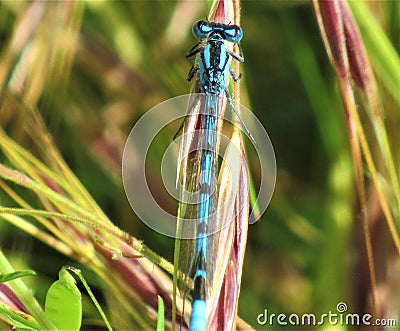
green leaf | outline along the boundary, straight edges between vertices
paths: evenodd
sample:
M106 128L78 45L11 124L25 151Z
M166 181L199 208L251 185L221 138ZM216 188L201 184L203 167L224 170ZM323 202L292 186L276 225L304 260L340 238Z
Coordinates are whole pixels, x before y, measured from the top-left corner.
M45 312L57 328L59 330L79 330L81 325L82 315L82 309L81 294L75 284L75 280L68 272L65 268L62 268L59 273L59 280L53 283L47 293L45 307Z
M361 1L349 1L350 6L359 26L368 54L375 69L382 81L397 101L400 104L400 93L398 93L400 78L400 59L395 49L380 25L379 25L372 12L370 11L365 3Z
M24 330L35 331L40 330L40 328L38 324L31 316L19 311L9 309L5 305L1 305L3 306L0 306L0 315L4 316L5 317L12 322L13 326L13 330L14 329L22 331Z
M27 276L32 276L36 275L36 272L32 270L25 270L23 271L19 271L6 274L0 274L0 283L8 282L9 281L19 278Z
M158 309L157 322L157 326L156 330L159 331L165 331L164 311L164 304L163 300L159 295L158 298Z

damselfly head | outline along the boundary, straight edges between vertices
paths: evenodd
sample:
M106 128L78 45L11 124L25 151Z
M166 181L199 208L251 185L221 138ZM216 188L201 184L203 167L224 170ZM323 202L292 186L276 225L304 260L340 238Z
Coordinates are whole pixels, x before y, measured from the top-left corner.
M227 41L236 43L240 41L243 36L243 32L241 28L237 25L223 24L221 23L211 22L200 20L195 23L193 27L193 33L198 39L210 38L215 35Z

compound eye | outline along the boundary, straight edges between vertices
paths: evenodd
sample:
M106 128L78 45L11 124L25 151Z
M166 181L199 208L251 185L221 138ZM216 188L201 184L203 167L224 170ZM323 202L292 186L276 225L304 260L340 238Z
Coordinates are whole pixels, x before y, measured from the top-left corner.
M235 25L230 25L224 30L225 38L227 41L236 43L240 41L241 40L243 36L243 32L241 28L239 26Z
M212 28L208 22L201 20L195 23L192 30L193 30L193 32L194 36L200 39L204 38L208 38L209 35L212 30Z

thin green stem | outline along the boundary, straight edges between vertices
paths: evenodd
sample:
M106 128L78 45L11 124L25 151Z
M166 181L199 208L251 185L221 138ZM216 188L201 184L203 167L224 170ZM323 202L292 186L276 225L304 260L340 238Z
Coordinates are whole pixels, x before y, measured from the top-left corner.
M111 331L113 330L110 323L107 318L99 303L95 297L89 286L86 281L82 274L81 270L78 269L71 266L65 266L66 269L74 273L80 280L84 286L101 317L106 325L108 330Z

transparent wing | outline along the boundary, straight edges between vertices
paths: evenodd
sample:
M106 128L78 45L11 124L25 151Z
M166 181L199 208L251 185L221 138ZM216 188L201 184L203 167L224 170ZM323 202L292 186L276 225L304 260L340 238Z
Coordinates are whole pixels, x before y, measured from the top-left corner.
M210 106L210 97L203 94L192 94L188 103L188 113L181 138L177 182L180 187L180 202L178 216L177 237L182 239L177 239L176 247L175 264L178 268L178 286L183 296L187 295L192 288L192 280L195 270L197 223L199 212L199 196L202 154L205 148L204 143L204 117L211 107L215 107L218 118L215 135L216 143L213 170L215 179L212 183L212 199L207 230L208 238L206 272L207 276L206 287L207 291L206 295L208 314L215 310L229 263L229 257L233 248L235 230L234 225L235 219L235 200L238 194L240 172L242 159L238 141L232 141L234 127L224 125L224 114L231 116L233 112L225 97L214 96ZM218 162L219 153L220 157L222 161ZM222 146L221 153L219 146Z

